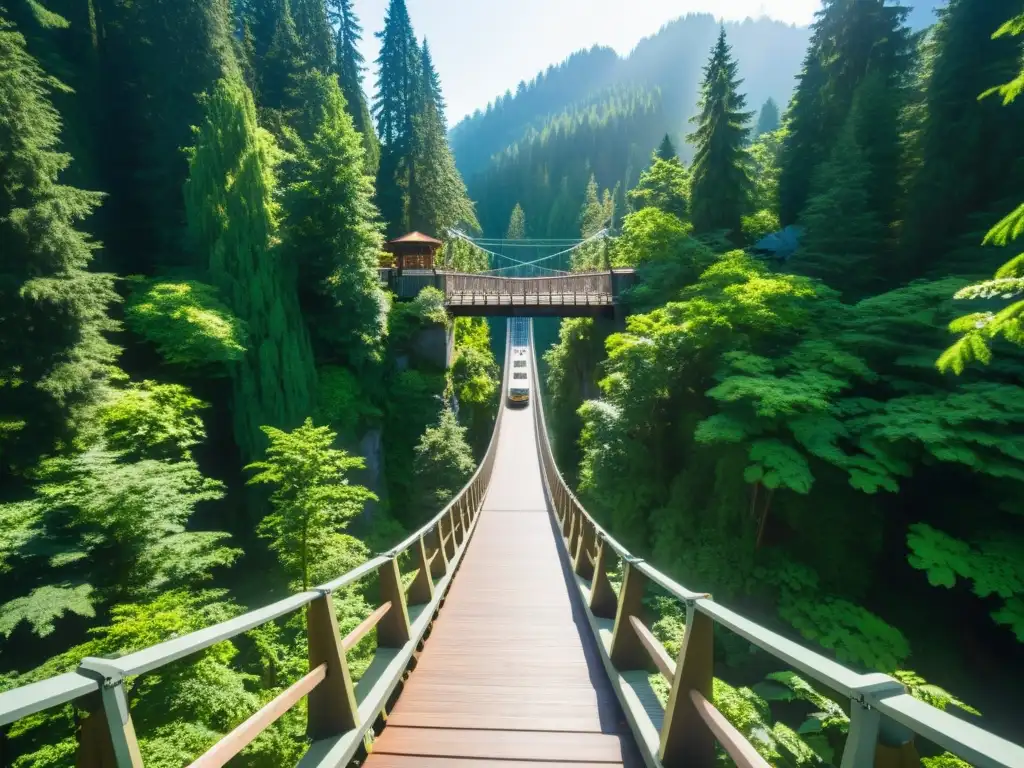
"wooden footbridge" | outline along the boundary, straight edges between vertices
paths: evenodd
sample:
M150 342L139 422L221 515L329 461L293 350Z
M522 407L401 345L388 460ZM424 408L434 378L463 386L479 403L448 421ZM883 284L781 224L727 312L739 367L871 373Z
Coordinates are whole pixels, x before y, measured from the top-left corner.
M739 767L768 765L715 706L713 686L715 632L733 632L825 689L850 715L850 729L839 767L919 766L917 743L923 739L977 766L1024 767L1024 749L913 698L899 682L883 674L860 674L760 626L712 600L709 595L684 588L626 550L596 524L562 480L551 454L539 392L526 410L501 409L485 459L461 493L427 525L396 547L333 581L229 621L114 659L84 658L76 671L0 694L0 726L53 707L75 705L77 712L77 768L126 768L143 766L125 686L172 662L301 609L307 613L309 672L228 734L191 765L206 768L225 765L280 716L306 696L309 744L300 766L345 766L355 760L370 768L632 766L710 768L721 750ZM678 658L672 658L651 632L644 609L644 593L655 585L686 608L686 629ZM347 636L340 636L331 594L370 577L379 589L379 607ZM370 666L354 684L345 654L370 631L375 631L377 650ZM663 705L651 684L652 674L664 676L670 692Z

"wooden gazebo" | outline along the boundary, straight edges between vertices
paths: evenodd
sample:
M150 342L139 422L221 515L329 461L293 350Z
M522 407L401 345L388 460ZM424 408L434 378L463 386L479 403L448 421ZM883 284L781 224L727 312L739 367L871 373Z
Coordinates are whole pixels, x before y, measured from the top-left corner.
M405 270L432 270L435 266L435 257L437 253L443 246L443 242L418 232L412 232L389 242L384 246L386 251L394 255L395 261L395 266L400 273Z

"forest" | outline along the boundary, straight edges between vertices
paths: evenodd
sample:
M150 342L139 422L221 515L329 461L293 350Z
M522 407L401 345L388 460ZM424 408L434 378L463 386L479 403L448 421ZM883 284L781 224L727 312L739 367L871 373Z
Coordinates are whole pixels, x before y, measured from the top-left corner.
M216 622L348 571L434 514L464 485L484 451L496 411L499 374L485 322L459 320L454 364L447 371L422 353L421 334L451 323L436 289L399 305L380 287L377 271L387 235L475 226L474 212L448 146L441 86L426 40L417 40L403 0L390 4L372 101L365 97L360 23L350 0L192 0L182 3L111 0L0 1L0 644L0 690L74 669L82 657L126 653ZM131 688L129 698L146 766L183 766L285 688L308 662L302 612L174 664ZM20 767L74 765L76 710L69 704L2 728L0 764ZM293 765L306 746L304 712L298 707L248 748L238 763L257 766ZM335 597L343 633L367 617L369 582ZM357 677L374 650L369 638L352 652Z
M639 270L624 326L584 319L565 320L545 360L557 460L589 511L629 548L692 589L700 589L793 637L818 645L854 668L894 673L924 699L1018 741L1022 736L1015 683L1024 673L1024 505L1022 258L1012 249L1024 232L1023 4L1017 0L949 0L926 32L907 26L908 10L894 3L833 1L819 10L791 101L749 106L724 26L703 71L697 112L689 127L693 162L683 162L666 136L631 189L602 191L593 175L583 195L582 231L611 216L621 223L609 255L613 265ZM733 716L753 733L776 733L760 750L774 764L800 763L786 729L801 723L771 722L780 707L811 695L738 643L726 651L730 680L741 683ZM819 718L799 732L822 760L831 762L845 722ZM509 150L490 167L497 176L512 158L537 178L553 166L552 156L534 154L532 162ZM548 212L546 191L537 186L517 201L527 224ZM661 640L678 636L679 608L665 607ZM927 759L931 766L964 765L947 754ZM610 121L598 144L619 128Z
M1024 144L1024 0L940 0L912 10L889 0L824 0L810 30L762 19L720 24L712 16L686 15L645 40L625 59L605 47L578 52L449 130L441 80L403 0L389 0L372 81L360 48L366 33L350 0L0 0L0 692L74 669L81 657L119 655L215 623L345 572L403 538L455 496L483 457L500 400L500 334L484 320L450 319L437 289L399 303L378 282L385 241L415 229L444 239L443 264L471 272L493 266L449 229L504 239L610 236L565 258L561 269L636 268L623 323L582 319L536 322L544 353L545 401L559 465L593 515L629 548L677 580L857 669L893 673L918 697L1021 743L1017 681L1024 675L1024 327ZM146 766L186 766L307 670L305 626L300 611L132 682L128 698ZM837 765L850 720L828 697L739 643L721 639L715 701L774 766ZM0 728L0 764L23 768L73 765L79 712L68 704ZM258 768L294 764L307 745L301 704L255 740L234 762ZM367 580L334 595L342 634L370 615L374 585ZM656 598L656 634L674 654L683 630L678 607ZM446 370L424 353L424 334L453 330L455 358ZM373 653L372 633L349 654L357 678ZM949 754L926 756L926 768L964 768ZM793 719L794 701L813 705L813 717Z

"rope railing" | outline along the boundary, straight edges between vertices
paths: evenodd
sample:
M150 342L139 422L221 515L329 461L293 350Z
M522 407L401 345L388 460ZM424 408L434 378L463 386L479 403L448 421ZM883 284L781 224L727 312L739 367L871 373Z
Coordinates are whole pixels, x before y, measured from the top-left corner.
M504 409L500 408L485 456L468 482L444 509L395 548L322 585L213 626L116 658L83 658L76 671L0 693L0 727L69 702L86 712L77 731L76 768L144 768L128 702L126 680L155 670L305 607L310 671L224 737L191 765L212 768L224 765L303 698L307 698L307 735L313 741L299 765L305 768L346 765L360 747L411 662L414 653L438 611L473 534L493 470ZM380 591L378 607L344 638L340 635L332 594L375 573ZM374 628L378 634L375 656L358 684L353 683L346 654ZM404 586L398 559L411 549L415 578ZM506 359L502 387L506 386L509 367Z
M884 673L859 674L714 602L709 594L688 590L632 554L597 523L566 484L555 463L545 422L542 389L538 382L533 402L536 436L544 486L556 524L562 535L560 542L574 572L586 614L605 667L648 766L708 768L714 764L716 740L738 767L761 768L768 765L715 707L713 695L714 631L716 625L729 629L782 662L824 686L849 705L850 728L840 768L908 767L921 765L913 736L923 737L978 768L1019 768L1024 765L1024 749L911 696L903 684ZM653 583L686 606L686 623L680 652L675 662L643 621L643 595ZM666 705L657 700L647 678L650 670L657 670L671 685ZM616 594L608 574L614 557L623 560L622 583Z

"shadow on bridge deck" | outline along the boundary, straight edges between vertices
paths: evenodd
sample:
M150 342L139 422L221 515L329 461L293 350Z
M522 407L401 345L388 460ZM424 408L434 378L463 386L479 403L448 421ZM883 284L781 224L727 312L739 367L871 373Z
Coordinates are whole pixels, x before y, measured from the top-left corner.
M495 764L518 766L554 764L567 768L591 765L642 765L633 739L600 660L578 598L572 576L556 542L557 533L546 504L530 408L505 411L492 479L480 516L462 564L424 648L366 763L367 768L391 768L447 766L462 768Z

